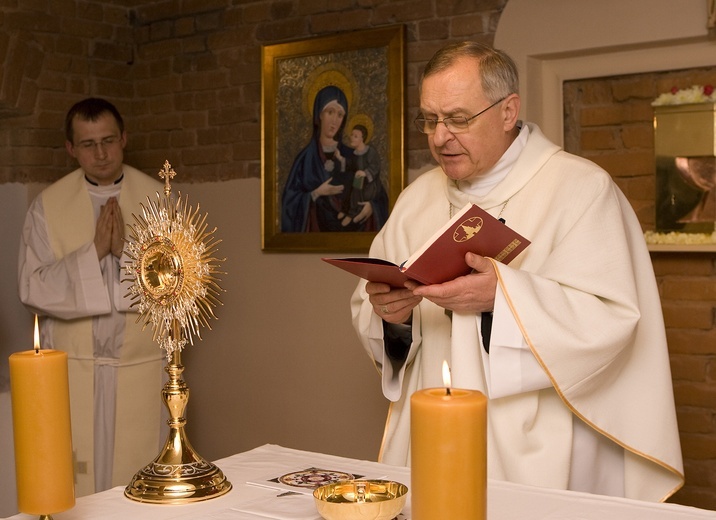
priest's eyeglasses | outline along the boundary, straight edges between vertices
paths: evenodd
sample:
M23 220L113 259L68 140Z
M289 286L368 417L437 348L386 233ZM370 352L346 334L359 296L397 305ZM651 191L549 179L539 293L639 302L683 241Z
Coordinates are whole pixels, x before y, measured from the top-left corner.
M108 136L97 142L90 140L82 141L78 143L77 147L83 150L93 150L100 146L103 148L111 147L120 142L120 138L117 136Z
M456 116L439 119L430 119L421 117L417 117L414 121L415 125L420 132L429 135L434 134L439 123L443 123L449 132L456 134L462 133L468 130L470 121L476 118L501 102L507 98L501 98L486 108L474 115L469 117L461 116Z

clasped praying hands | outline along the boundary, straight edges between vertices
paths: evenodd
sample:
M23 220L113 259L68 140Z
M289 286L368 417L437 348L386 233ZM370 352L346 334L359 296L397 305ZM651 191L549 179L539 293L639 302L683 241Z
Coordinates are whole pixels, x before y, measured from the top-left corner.
M98 257L101 260L110 253L117 258L121 257L124 246L124 224L120 208L116 197L110 197L107 201L105 205L101 206L100 213L96 225L94 241Z

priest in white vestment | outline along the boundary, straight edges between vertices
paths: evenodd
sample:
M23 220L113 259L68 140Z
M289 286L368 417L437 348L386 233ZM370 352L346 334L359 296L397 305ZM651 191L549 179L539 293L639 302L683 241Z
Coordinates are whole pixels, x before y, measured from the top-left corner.
M444 359L451 364L453 387L481 390L488 398L488 477L525 484L657 501L665 500L683 485L683 468L662 313L653 270L640 225L629 203L607 173L590 161L568 154L545 138L537 126L517 120L520 104L516 66L506 54L480 44L466 42L445 47L427 65L421 83L418 128L426 135L438 167L421 175L402 192L388 221L373 241L369 255L401 264L468 202L477 204L532 242L509 266L474 254L465 255L473 273L440 285L422 286L409 281L405 289L392 289L385 284L360 282L352 298L353 323L365 348L381 374L383 393L391 402L380 456L383 463L406 465L410 460L410 395L418 389L443 386L441 368Z
M141 211L140 204L163 190L160 182L123 163L126 134L121 116L112 104L102 99L90 98L73 105L66 117L66 146L68 153L78 161L80 168L65 176L41 192L31 204L24 224L19 255L19 296L28 309L40 316L42 347L68 351L73 446L75 462L76 494L80 496L127 484L135 473L155 458L160 448L161 401L160 396L163 373L163 352L152 340L151 331L142 331L135 312L129 312L128 284L122 284L125 223Z

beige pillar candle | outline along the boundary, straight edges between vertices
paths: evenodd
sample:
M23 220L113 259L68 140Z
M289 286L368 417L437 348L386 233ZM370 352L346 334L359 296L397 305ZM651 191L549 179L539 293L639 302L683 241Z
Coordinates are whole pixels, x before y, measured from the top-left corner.
M486 431L487 421L487 398L480 392L476 391L450 388L449 371L445 370L446 387L420 390L411 395L411 520L485 520L487 507Z
M61 351L39 349L39 344L36 319L35 349L13 353L9 358L13 427L15 454L18 508L20 512L36 515L47 515L64 511L75 505L73 473L67 354Z

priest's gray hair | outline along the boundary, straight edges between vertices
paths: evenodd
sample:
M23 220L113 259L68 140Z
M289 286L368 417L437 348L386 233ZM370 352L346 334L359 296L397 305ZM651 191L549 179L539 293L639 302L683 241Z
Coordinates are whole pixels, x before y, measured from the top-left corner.
M426 65L420 80L420 88L425 77L443 71L451 66L459 59L465 57L475 59L478 65L483 92L488 100L495 101L502 99L513 93L519 93L519 79L516 65L510 56L504 52L482 43L471 41L464 41L456 43L449 44L438 50Z

